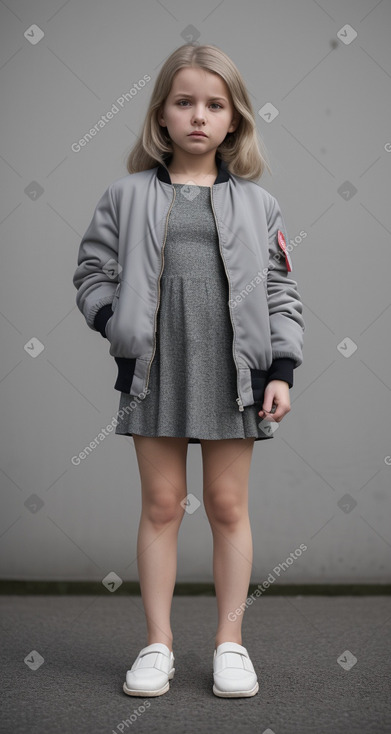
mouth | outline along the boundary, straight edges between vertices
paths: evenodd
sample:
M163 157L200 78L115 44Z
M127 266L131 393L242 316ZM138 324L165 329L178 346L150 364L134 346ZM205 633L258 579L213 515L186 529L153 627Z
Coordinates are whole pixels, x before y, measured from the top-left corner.
M190 136L201 137L207 137L204 133L200 132L196 131L198 132L194 132L190 134Z

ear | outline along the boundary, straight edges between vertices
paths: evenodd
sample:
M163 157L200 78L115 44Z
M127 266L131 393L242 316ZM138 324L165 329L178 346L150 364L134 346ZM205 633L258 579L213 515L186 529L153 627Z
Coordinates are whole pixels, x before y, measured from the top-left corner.
M157 119L160 125L162 126L166 126L166 124L164 120L163 110L162 106L158 111L157 115Z
M235 132L240 122L241 116L239 112L235 110L233 116L230 127L229 126L228 132Z

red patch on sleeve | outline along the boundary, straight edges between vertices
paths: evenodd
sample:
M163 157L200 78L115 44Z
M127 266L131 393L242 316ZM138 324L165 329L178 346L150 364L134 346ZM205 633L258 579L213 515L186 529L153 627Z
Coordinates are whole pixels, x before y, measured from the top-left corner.
M290 273L292 270L292 266L291 259L288 252L286 244L285 238L281 230L278 230L278 243L284 254L286 263L287 269Z

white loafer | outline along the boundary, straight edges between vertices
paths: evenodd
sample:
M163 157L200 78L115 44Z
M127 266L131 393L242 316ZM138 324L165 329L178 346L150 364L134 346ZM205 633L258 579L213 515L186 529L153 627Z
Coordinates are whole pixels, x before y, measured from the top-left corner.
M214 652L213 669L213 675L214 681L213 692L216 696L225 697L242 697L255 695L259 691L259 686L256 674L250 658L245 647L233 642L225 642L220 644Z
M174 655L164 643L154 643L143 648L138 655L131 668L126 674L126 679L123 685L123 690L127 695L142 696L158 696L163 694L169 690L169 680L173 678L175 670L174 665Z

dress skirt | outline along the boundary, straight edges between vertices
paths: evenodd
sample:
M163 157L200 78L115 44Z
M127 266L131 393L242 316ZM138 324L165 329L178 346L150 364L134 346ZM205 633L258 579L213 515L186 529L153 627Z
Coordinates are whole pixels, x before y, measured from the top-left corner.
M229 286L219 247L218 237L212 208L210 187L189 186L175 182L176 197L170 213L164 250L164 268L160 283L160 304L157 318L156 349L150 371L149 392L141 401L123 391L120 396L119 410L128 409L117 418L116 434L131 436L133 433L153 437L164 436L188 438L190 443L199 443L201 438L211 440L253 437L256 441L274 437L263 432L259 426L262 418L257 414L263 405L258 402L239 411L237 401L237 374L233 351L233 329L229 309Z

